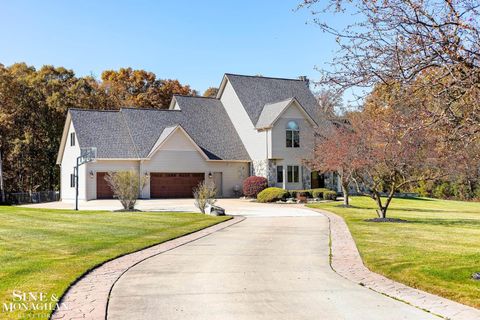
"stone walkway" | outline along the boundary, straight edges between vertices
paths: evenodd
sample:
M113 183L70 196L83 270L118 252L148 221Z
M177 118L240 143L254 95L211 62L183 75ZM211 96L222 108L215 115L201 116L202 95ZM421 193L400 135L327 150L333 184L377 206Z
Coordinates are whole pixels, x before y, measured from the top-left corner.
M480 319L480 310L410 287L387 278L371 271L364 265L352 236L344 220L337 215L324 210L312 209L321 213L329 218L330 222L332 261L331 259L331 265L334 270L343 277L360 284L375 291L405 302L414 306L420 308L447 319L457 320L467 320Z
M106 312L111 289L117 280L128 270L135 265L151 257L170 250L206 236L244 220L245 218L237 216L229 220L188 235L159 244L146 249L123 256L105 263L89 272L69 288L67 292L62 298L61 302L65 304L68 310L56 310L51 317L52 320L62 319L62 320L85 319L97 320L102 319L106 319Z

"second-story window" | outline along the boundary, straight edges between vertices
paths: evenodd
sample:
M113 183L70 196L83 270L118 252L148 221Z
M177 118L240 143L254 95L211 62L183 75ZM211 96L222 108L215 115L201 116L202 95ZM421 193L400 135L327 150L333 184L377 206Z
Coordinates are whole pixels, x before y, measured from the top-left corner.
M300 144L299 127L296 121L290 121L287 123L286 132L286 147L289 148L296 148L300 147Z
M73 131L70 135L70 143L71 141L70 145L72 146L75 146L75 134Z

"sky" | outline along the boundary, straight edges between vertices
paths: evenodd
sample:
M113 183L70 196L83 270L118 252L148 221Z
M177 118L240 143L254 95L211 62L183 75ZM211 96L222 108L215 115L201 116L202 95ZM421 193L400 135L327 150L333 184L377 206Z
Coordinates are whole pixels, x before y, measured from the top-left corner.
M320 76L314 67L326 67L336 49L334 39L320 31L312 21L313 17L308 9L295 10L300 0L213 0L197 1L95 0L70 1L50 0L39 1L13 0L1 0L0 5L0 63L10 65L16 62L25 62L36 67L48 64L73 69L78 76L93 75L98 78L103 70L130 67L154 72L160 78L177 79L202 93L209 86L218 86L224 73L232 73L292 78L305 75L314 80Z

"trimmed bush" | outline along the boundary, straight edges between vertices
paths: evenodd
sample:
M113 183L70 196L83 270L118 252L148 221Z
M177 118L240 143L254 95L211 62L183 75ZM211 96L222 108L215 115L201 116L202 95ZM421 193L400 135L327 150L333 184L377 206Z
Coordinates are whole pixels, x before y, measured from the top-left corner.
M316 188L316 189L296 190L289 190L290 196L291 197L295 199L298 193L303 193L309 198L323 198L323 194L326 192L328 192L332 191L332 190L325 188Z
M323 199L326 200L333 200L335 201L337 197L337 193L334 191L329 190L324 192L323 193Z
M317 189L312 189L312 197L315 198L323 198L324 193L327 192L332 191L332 190L325 188L315 188Z
M265 177L255 176L251 176L244 180L243 187L243 192L245 196L250 197L255 197L263 190L268 187L268 182L266 178Z
M263 190L257 195L257 201L260 202L264 203L269 202L275 202L280 200L284 200L288 197L289 193L289 192L281 188L274 187L270 187Z
M290 195L290 197L295 198L296 198L298 193L302 193L308 197L306 198L311 198L312 196L312 190L308 189L306 190L291 190L289 191Z

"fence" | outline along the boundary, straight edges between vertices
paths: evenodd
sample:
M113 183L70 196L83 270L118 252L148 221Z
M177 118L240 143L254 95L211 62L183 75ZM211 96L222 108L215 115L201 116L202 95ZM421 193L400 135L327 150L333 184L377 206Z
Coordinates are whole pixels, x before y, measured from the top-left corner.
M29 192L7 193L5 196L7 202L5 203L19 205L17 204L35 203L50 202L55 201L59 201L60 197L60 191L42 191L40 192L35 192L27 193Z

